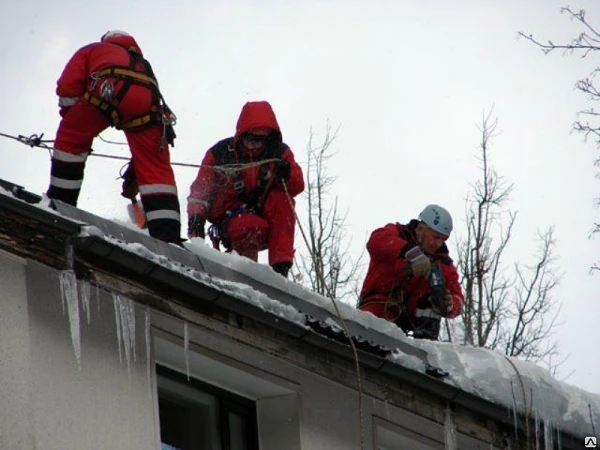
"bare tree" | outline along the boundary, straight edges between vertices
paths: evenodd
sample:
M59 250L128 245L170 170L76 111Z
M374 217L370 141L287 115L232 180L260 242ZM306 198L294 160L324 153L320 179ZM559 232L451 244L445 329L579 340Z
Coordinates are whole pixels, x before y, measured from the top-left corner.
M449 339L479 347L502 350L507 356L519 356L532 361L546 362L551 369L552 359L558 352L557 343L551 338L556 326L555 302L550 295L558 283L553 267L554 232L552 227L539 234L540 250L533 265L529 266L515 263L511 272L505 263L507 250L517 218L517 213L505 209L513 187L507 184L496 172L490 162L490 142L496 135L498 120L491 118L491 111L482 119L480 149L481 177L474 185L467 198L466 218L467 230L465 237L457 241L458 268L462 276L462 284L465 296L465 306L460 320L446 328Z
M567 54L577 54L582 58L586 58L592 53L600 51L600 32L587 20L585 10L574 11L569 7L562 7L559 12L567 15L570 19L578 22L582 30L577 36L567 43L557 44L550 40L545 43L534 38L532 34L521 32L517 34L539 47L546 55L556 50L561 50ZM596 144L600 149L600 112L593 107L578 112L580 119L574 122L573 129L584 135L584 139L593 138ZM600 71L600 67L596 67L588 76L576 82L575 87L581 92L592 102L600 102L600 89L597 78ZM600 223L596 222L592 233L600 233ZM600 168L600 157L595 160L594 165ZM591 269L600 271L600 266L596 263ZM600 207L600 197L595 200Z
M331 188L336 178L328 174L327 164L334 155L331 146L338 134L339 127L333 132L328 122L322 144L314 145L314 132L311 130L307 147L308 160L306 177L307 187L305 194L308 204L307 235L308 255L300 253L295 263L302 275L296 275L296 279L302 282L306 275L310 288L319 294L343 301L348 297L357 298L362 255L355 262L350 256L349 249L350 241L345 232L345 215L340 215L338 208L338 196L331 198Z

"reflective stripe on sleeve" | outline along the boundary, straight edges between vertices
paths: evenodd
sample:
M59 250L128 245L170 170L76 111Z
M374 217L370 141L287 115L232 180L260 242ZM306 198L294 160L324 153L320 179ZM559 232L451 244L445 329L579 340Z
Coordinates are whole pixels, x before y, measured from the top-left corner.
M61 96L59 97L58 106L61 107L68 107L72 106L78 102L80 98L79 96L73 97L69 97Z
M207 208L209 208L209 203L205 200L197 198L191 197L191 196L187 199L189 203L193 203L202 205L206 207Z

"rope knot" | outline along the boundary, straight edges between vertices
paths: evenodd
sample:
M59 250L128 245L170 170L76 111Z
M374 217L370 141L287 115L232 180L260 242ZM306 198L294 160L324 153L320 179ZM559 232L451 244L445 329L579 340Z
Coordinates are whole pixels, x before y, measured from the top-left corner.
M41 135L33 134L32 135L28 137L20 135L18 137L19 140L25 144L30 146L31 147L37 147L41 146L42 143L43 133Z

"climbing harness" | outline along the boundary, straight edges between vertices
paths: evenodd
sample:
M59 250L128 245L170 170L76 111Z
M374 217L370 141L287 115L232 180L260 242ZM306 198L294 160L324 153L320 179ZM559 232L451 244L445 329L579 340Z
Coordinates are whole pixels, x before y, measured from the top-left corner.
M117 129L129 131L140 130L160 124L164 127L160 150L164 150L167 143L173 146L175 137L174 126L177 120L176 116L167 105L160 91L156 78L149 62L136 52L132 50L128 50L130 57L129 67L121 66L111 66L90 74L91 83L82 98L98 108L104 115L109 123ZM151 107L149 111L123 123L122 115L119 109L119 105L130 88L134 84L148 87L152 93ZM99 82L98 96L93 94ZM117 82L121 82L120 86L116 85ZM140 64L143 68L139 68Z
M231 252L232 248L230 241L228 239L225 231L228 223L231 219L243 213L247 213L256 214L257 212L255 208L247 204L242 204L237 210L233 211L230 210L226 211L226 218L219 222L212 224L208 229L208 234L215 249L220 250L220 244L222 244L227 252Z

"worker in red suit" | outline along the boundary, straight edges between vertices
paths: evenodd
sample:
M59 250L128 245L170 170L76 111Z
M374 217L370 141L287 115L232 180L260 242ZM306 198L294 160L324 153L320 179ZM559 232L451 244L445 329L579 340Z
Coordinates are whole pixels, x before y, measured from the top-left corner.
M440 206L434 204L426 206L417 219L411 220L408 224L390 223L372 233L367 243L370 260L368 271L362 287L358 308L395 323L406 333L411 333L413 337L437 340L439 334L441 317L454 318L461 314L464 299L457 270L449 255L449 251L445 243L452 230L452 219L447 210Z
M139 192L146 215L149 235L165 241L180 243L180 208L174 174L170 163L169 144L173 144L174 134L173 130L174 116L164 102L152 69L134 38L123 31L108 31L100 40L80 48L72 57L65 67L57 83L61 121L57 131L52 157L50 185L47 194L51 199L57 199L76 206L83 180L86 160L91 151L93 139L110 126L124 131L132 154L131 162L126 179L129 184L122 195L132 198Z
M301 167L297 164L291 149L282 140L282 134L272 107L267 101L247 102L243 107L237 123L235 135L217 142L205 155L197 176L191 185L187 208L189 237L205 237L205 221L210 222L209 235L217 247L221 242L228 251L234 251L257 262L259 252L268 248L268 261L274 270L286 277L293 263L295 220L293 198L304 190L304 181Z

